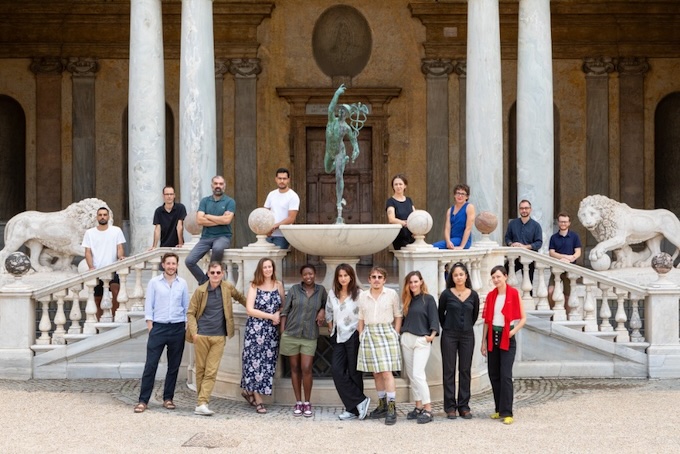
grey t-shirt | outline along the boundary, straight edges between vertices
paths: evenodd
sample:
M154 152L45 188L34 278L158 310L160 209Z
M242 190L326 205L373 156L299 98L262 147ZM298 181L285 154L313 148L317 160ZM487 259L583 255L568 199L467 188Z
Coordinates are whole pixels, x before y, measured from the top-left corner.
M207 296L208 294L206 306L202 315L197 321L198 325L198 334L206 336L227 336L226 323L221 292L221 288L219 285L213 290L208 283Z

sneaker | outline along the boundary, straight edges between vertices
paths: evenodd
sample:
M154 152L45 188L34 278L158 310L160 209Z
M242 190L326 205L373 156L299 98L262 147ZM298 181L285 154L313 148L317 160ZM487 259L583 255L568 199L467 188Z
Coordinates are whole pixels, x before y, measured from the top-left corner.
M369 397L367 397L356 407L359 413L358 419L363 420L364 420L368 412L371 400Z
M379 403L377 407L370 413L370 419L379 419L385 417L387 414L387 402L385 397L379 399Z
M423 412L423 408L421 408L415 407L413 410L407 413L407 420L414 420L418 419L418 416Z
M346 420L350 420L358 418L358 416L352 413L345 410L345 411L338 415L339 420L346 421Z
M202 405L195 407L194 414L198 415L207 416L212 416L215 412L209 409L207 404L202 404Z
M302 402L297 402L294 407L293 411L293 415L297 417L302 416L304 408Z
M395 424L397 419L396 410L396 406L395 401L391 400L388 404L387 409L387 413L385 419L385 424L388 425L393 425Z
M420 424L425 424L433 421L433 416L431 412L429 411L424 410L418 415L417 419L417 423Z
M504 423L502 424L508 425L512 424L514 421L513 417L509 416L508 417L504 417L502 422Z
M500 414L497 412L496 412L490 415L491 420L492 419L500 419Z
M305 402L303 405L303 415L306 417L312 417L313 415L312 407L310 403L309 402Z

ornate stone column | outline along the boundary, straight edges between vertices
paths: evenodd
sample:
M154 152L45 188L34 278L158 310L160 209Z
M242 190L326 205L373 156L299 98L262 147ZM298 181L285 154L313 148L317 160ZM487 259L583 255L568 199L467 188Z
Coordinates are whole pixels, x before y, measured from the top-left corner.
M518 58L517 115L517 199L529 199L533 205L532 215L541 226L543 234L543 244L542 251L547 251L549 238L552 233L554 202L554 136L551 31L549 0L519 0Z
M258 207L257 194L257 133L257 77L261 72L261 64L259 59L255 58L248 59L231 59L229 63L229 71L235 78L234 112L235 168L235 198L240 215L235 218L234 234L237 247L243 247L255 241L255 236L248 226L247 220L251 211Z
M459 87L459 140L458 163L458 180L465 183L467 165L466 164L466 101L467 79L467 67L465 61L460 61L455 63L454 68L454 72L458 75Z
M427 209L433 219L433 228L428 235L428 241L432 242L442 239L443 228L445 221L445 215L452 199L449 189L449 139L448 78L455 68L449 59L423 59L421 67L421 71L426 75L427 121L426 131L427 139L426 161L427 165L427 192L426 199Z
M129 186L129 207L131 231L130 246L131 253L141 252L150 246L153 236L153 214L155 209L162 201L160 194L165 182L165 114L164 65L161 0L131 0L129 92L128 111L128 164Z
M61 199L62 187L61 123L62 107L61 89L62 73L64 69L64 61L58 57L42 57L33 59L30 68L36 77L36 163L35 193L41 195L37 198L36 211L57 211L63 208Z
M182 201L187 208L188 214L186 225L188 230L196 232L195 215L201 198L211 194L211 179L216 173L216 134L215 69L212 0L183 0L181 19L180 93L180 182ZM245 215L237 198L237 217Z
M609 182L609 86L609 75L616 69L611 57L597 57L595 58L585 58L582 68L585 74L586 82L586 195L599 194L610 196Z
M467 182L474 193L474 203L478 212L485 210L490 211L498 216L499 222L503 226L503 133L500 44L499 9L498 0L478 0L468 3L467 80L466 99L472 100L466 109L466 126ZM502 228L493 232L489 237L495 241L501 243Z
M644 208L644 202L644 142L644 76L649 69L649 65L645 57L623 57L618 60L617 69L619 73L620 145L620 201L626 203L635 208Z
M95 177L96 173L95 164L96 146L95 103L95 75L99 68L98 60L94 58L70 58L65 68L72 74L72 119L73 123L72 132L72 200L76 201L96 196Z

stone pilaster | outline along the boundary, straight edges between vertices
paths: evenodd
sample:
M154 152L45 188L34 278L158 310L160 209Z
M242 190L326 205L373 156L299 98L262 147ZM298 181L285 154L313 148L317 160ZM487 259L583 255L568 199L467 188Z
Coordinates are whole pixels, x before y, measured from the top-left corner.
M620 201L626 203L635 208L644 208L644 202L644 141L644 77L649 69L649 65L645 57L623 57L618 59L617 68L619 75L620 143Z
M459 135L458 166L458 180L461 182L465 182L467 172L466 157L466 102L467 80L467 66L465 61L457 61L454 66L454 72L458 75L459 89L459 127L458 131Z
M582 67L586 80L586 190L585 195L600 194L610 196L609 179L610 175L609 170L609 75L616 69L612 57L596 57L594 58L585 58Z
M130 53L128 119L128 158L129 206L131 233L129 240L131 253L138 253L147 249L151 244L153 237L153 215L156 207L162 203L162 189L165 184L165 159L166 155L164 65L161 0L132 0L130 16Z
M223 107L224 101L224 76L229 73L228 60L220 59L215 59L215 87L216 109L216 163L217 173L221 174L225 173L224 160L224 111Z
M455 67L449 59L423 59L420 70L426 75L426 93L427 105L426 138L427 142L426 157L426 173L427 187L426 203L428 212L432 214L434 227L428 235L428 241L432 242L443 239L442 235L446 211L450 204L451 197L449 189L449 126L448 122L449 112L448 80Z
M60 57L43 57L34 58L30 65L30 69L36 76L36 164L35 193L40 195L37 199L36 210L41 211L57 211L62 209L61 195L62 191L62 176L61 136L62 94L61 85L64 62Z
M466 125L467 183L475 193L472 199L478 211L490 211L498 216L500 226L504 224L503 217L503 124L500 45L499 6L498 0L477 0L468 4L467 72L466 99L471 100L466 109ZM491 240L500 243L503 229L498 227L490 236Z
M519 4L517 106L517 200L527 199L531 201L533 207L532 216L541 225L543 233L543 244L542 251L547 251L549 238L552 233L554 204L554 131L553 108L552 63L552 44L550 18L550 0L520 0Z
M262 69L260 60L256 58L248 59L230 59L229 64L229 71L235 78L234 110L236 114L234 119L235 161L235 197L239 214L235 219L236 223L234 227L235 243L239 247L243 247L255 241L255 236L248 226L247 220L251 211L263 204L264 200L258 205L257 196L257 137L257 78Z
M73 57L69 58L66 68L72 76L72 199L76 201L96 196L96 178L95 157L96 153L95 96L95 76L99 69L98 59Z

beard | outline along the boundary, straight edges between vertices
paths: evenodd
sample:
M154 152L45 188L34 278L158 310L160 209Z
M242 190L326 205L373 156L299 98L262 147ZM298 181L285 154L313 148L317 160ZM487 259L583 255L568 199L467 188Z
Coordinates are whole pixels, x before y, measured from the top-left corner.
M108 220L104 219L98 219L98 223L101 225L105 225L108 224Z
M213 195L218 196L224 195L223 194L223 190L220 188L217 188L213 189Z

